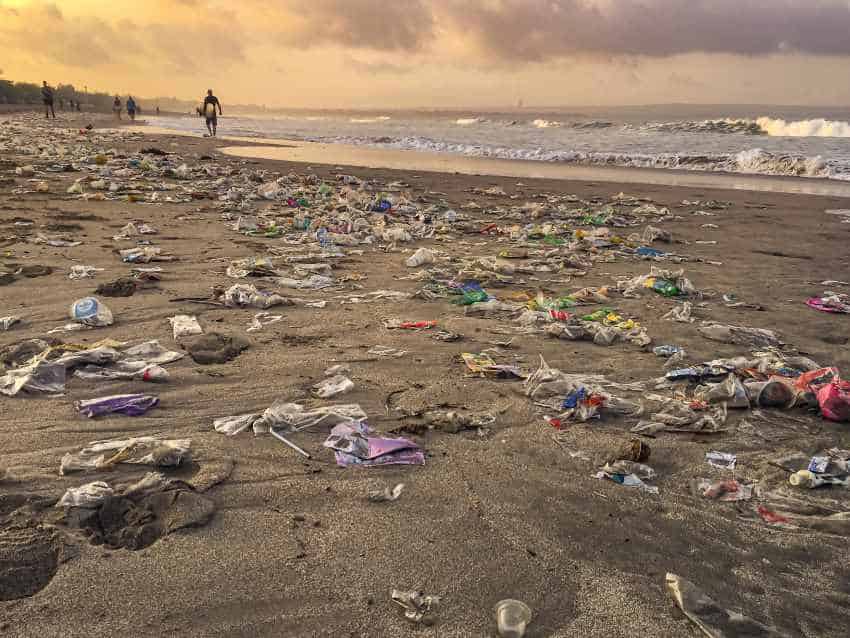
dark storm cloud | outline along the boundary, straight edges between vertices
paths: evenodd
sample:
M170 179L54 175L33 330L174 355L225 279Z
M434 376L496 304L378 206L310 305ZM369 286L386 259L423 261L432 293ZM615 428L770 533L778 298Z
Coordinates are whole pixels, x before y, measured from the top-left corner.
M795 51L817 55L850 54L850 9L846 0L409 0L401 3L384 0L285 0L279 4L302 21L295 29L282 32L282 39L304 46L333 44L351 48L415 51L445 35L457 42L471 44L493 58L504 61L538 61L574 55L663 57L696 52L759 55Z
M443 19L458 33L465 34L486 51L503 60L539 61L554 57L585 54L663 57L696 52L759 55L790 51L821 55L850 53L850 7L845 0L589 0L434 0L432 6L442 11Z

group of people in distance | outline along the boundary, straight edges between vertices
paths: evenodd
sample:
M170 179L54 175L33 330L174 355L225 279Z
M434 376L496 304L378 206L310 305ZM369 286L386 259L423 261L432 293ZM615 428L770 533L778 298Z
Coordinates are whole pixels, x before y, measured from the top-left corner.
M198 115L205 118L209 136L217 136L217 116L223 114L220 102L211 89L209 89L201 107L196 109ZM123 105L120 96L116 95L113 101L112 109L116 119L121 120L121 113L125 106L130 120L135 121L136 113L141 113L141 109L133 97L129 94L125 105ZM41 92L45 110L45 115L48 119L52 116L55 120L54 99L54 89L44 80ZM80 102L69 99L69 106L71 111L81 111ZM64 100L59 98L60 110L64 110ZM156 106L156 115L160 115L160 108Z

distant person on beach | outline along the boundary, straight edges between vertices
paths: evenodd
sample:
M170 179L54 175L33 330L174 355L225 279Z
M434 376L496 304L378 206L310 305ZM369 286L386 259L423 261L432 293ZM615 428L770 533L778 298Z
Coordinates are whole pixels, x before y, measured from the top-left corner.
M133 97L130 95L127 100L126 105L127 112L130 120L134 121L135 119L137 107L136 103Z
M76 110L77 112L81 112L81 105L79 99L76 104Z
M122 104L120 98L116 95L113 102L113 110L118 120L121 120L121 116Z
M159 106L156 106L156 115L159 116L160 114L160 110Z
M213 95L212 89L209 89L203 103L203 112L206 119L206 123L210 136L216 136L217 128L217 119L216 106L218 110L218 115L222 114L221 106L217 97Z
M54 96L53 89L48 85L46 81L43 81L43 85L41 91L43 102L45 106L45 114L48 120L51 114L54 120L55 119L54 102Z

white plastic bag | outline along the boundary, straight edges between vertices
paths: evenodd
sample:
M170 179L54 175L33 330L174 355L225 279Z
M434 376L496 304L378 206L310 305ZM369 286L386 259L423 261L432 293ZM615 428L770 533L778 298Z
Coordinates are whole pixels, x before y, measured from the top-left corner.
M405 262L407 267L417 267L428 264L434 263L436 255L432 250L425 248L420 248L409 258Z
M203 331L195 316L182 315L178 315L167 319L172 327L174 340L178 340L183 337L203 334Z

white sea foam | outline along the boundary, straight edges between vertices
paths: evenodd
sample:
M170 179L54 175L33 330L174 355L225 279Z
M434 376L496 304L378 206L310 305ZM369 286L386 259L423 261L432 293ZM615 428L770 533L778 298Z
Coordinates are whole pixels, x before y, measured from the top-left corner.
M841 121L833 121L822 119L815 119L787 122L781 119L775 119L768 117L760 117L756 121L761 129L768 135L779 137L829 137L846 138L850 137L850 123Z
M560 128L563 124L558 121L553 121L542 119L537 119L532 122L533 127L544 129L547 128Z
M462 126L467 126L486 122L486 120L482 118L460 118L455 121L456 124Z
M391 120L391 116L376 116L378 117L364 118L352 118L348 121L351 123L363 124L368 123L377 123L386 121Z

